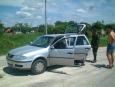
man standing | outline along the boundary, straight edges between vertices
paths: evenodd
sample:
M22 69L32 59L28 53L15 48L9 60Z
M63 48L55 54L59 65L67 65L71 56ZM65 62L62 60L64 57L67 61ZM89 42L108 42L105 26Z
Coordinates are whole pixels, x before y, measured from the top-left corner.
M97 58L97 52L99 45L99 36L96 30L95 29L92 33L92 37L91 44L93 52L94 60L91 62L95 63L97 61L96 56Z
M106 27L108 34L108 39L107 52L107 56L109 64L108 66L107 64L107 68L111 69L113 67L114 61L114 57L115 43L115 35L114 31L113 31L111 26L109 25L107 26Z

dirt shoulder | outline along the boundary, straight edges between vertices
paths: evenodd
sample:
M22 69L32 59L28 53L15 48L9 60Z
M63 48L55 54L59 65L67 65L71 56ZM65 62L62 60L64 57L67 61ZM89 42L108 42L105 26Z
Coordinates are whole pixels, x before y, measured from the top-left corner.
M97 59L97 63L92 63L89 61L93 60L93 56L91 51L89 55L88 54L87 60L85 64L85 66L67 67L57 66L49 67L45 73L38 75L31 75L33 74L29 71L27 71L13 70L8 67L7 66L6 59L5 61L5 56L1 56L0 59L0 75L2 75L2 78L0 78L0 87L114 87L115 83L114 84L115 78L115 68L111 69L107 69L103 66L108 63L106 56L106 48L102 47L104 48L99 48Z

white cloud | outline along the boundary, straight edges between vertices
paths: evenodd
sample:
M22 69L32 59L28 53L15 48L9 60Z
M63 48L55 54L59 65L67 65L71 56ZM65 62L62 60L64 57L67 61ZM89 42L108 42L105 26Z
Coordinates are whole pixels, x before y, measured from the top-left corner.
M16 14L22 17L28 17L32 16L32 14L28 12L21 11L17 11L19 12L16 12Z
M22 5L24 1L25 0L0 0L0 5L4 5L17 6L22 6Z
M86 13L87 11L85 9L79 8L81 9L77 9L76 11L82 13Z
M34 8L39 8L37 9L44 7L44 0L25 0L24 2L24 6L26 6Z
M43 2L39 2L38 1L37 6L43 6L45 4Z
M86 22L90 21L103 20L101 19L109 20L113 21L113 20L115 17L113 14L115 13L115 0L107 1L109 0L100 0L99 2L95 0L47 0L47 20L49 24L52 23L53 23L58 20L65 21L73 20L79 22L79 21L83 21L85 20ZM20 21L25 23L26 22L34 25L43 24L44 22L44 8L45 4L44 1L46 0L0 0L0 5L20 6L21 6L20 10L17 9L18 11L14 13L12 12L7 11L4 13L1 12L0 14L0 18L3 15L6 22L7 21L8 21L7 25L11 19L12 24ZM9 15L8 12L10 13L11 16L5 16L8 15ZM109 12L111 13L106 13Z
M42 19L42 16L38 16L35 18L39 19Z
M105 0L101 0L99 4L97 1L93 0L88 0L90 1L85 0L81 0L83 1L78 0L78 3L77 0L47 0L47 17L48 23L52 23L58 20L66 21L73 20L78 22L86 19L89 20L89 19L94 20L96 20L96 16L97 18L101 18L100 13L101 13L99 7L102 6L102 3L105 3ZM17 12L16 13L22 22L30 21L31 23L35 25L34 23L39 24L37 23L41 24L44 23L44 9L45 3L44 1L46 0L24 0L22 8ZM98 8L99 10L97 10ZM39 19L39 23L38 21Z
M21 20L24 22L28 20L32 22L33 25L36 25L34 24L35 22L38 26L38 23L40 24L44 22L44 18L43 20L44 14L44 0L25 0L21 9L17 12L15 13L19 16L18 17L23 18ZM39 22L38 21L39 19Z
M34 11L36 9L31 7L25 6L22 8L21 7L21 11Z
M52 6L54 6L58 5L54 2L50 4L54 5Z

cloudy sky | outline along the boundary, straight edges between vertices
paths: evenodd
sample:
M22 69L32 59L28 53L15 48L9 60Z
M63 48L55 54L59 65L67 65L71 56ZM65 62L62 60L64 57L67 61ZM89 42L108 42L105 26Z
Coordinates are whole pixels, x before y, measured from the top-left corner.
M48 23L49 23L53 24L54 22L59 20L64 21L68 21L72 20L78 22L85 22L92 23L97 21L97 20L101 21L104 20L106 24L107 23L110 23L115 22L115 0L80 0L47 0L47 11ZM10 26L18 22L28 23L33 25L34 26L45 23L44 22L44 0L0 0L0 19L5 25Z

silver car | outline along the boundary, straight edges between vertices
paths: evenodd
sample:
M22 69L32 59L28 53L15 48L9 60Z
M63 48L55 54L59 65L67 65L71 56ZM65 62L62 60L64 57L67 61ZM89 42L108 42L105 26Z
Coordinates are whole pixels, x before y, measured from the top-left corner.
M50 35L44 35L39 37L29 45L28 45L11 50L8 54L6 59L7 59L8 66L12 68L21 69L28 69L32 71L34 75L35 74L39 74L44 72L48 66L55 65L64 65L73 66L79 63L85 64L84 63L86 59L87 54L88 56L88 52L91 48L91 46L88 39L87 38L84 34L52 34Z
M7 62L9 67L20 69L31 69L31 70L34 74L38 74L44 72L47 66L56 65L68 65L72 66L77 64L77 62L79 62L84 63L89 50L90 50L91 46L86 36L81 34L77 35L78 34L73 35L59 34L54 34L52 35L44 35L40 37L39 37L29 45L17 48L10 51L7 56Z

